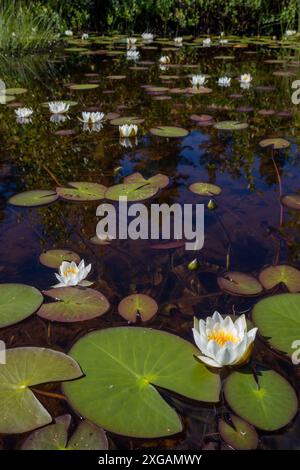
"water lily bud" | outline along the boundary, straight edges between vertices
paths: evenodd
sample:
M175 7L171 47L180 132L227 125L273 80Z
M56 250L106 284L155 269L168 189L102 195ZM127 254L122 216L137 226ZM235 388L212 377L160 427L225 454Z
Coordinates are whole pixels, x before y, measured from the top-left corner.
M193 259L190 263L189 262L187 266L189 270L197 270L199 267L199 263L196 257L194 260Z
M217 205L214 200L210 199L207 205L207 208L210 210L215 210L217 207Z

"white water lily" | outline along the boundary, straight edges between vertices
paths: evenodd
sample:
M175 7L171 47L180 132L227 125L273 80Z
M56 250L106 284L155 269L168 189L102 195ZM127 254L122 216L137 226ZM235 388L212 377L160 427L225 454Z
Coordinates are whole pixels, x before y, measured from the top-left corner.
M16 117L21 119L28 118L33 114L33 112L32 108L22 107L24 108L17 108L15 111Z
M195 342L201 353L198 357L201 361L210 366L220 368L224 366L229 366L241 364L247 361L250 356L257 331L257 327L247 331L247 325L245 315L241 315L234 323L229 315L224 318L216 311L212 317L207 317L205 321L194 318L194 324L193 333Z
M140 55L139 52L139 51L133 49L129 49L127 52L126 56L127 60L134 60L134 61L138 60Z
M64 123L68 118L66 115L60 114L52 114L50 117L50 122L56 124Z
M91 133L92 132L99 132L102 130L103 126L103 125L102 121L98 121L96 122L92 122L94 123L88 122L84 122L83 125L83 131L87 131Z
M69 108L69 104L68 104L63 101L52 101L54 102L49 102L48 105L49 109L52 114L62 114L68 112Z
M81 260L78 266L74 261L70 262L64 261L61 264L59 268L59 273L54 273L59 283L53 286L53 288L74 286L78 285L83 286L88 286L92 284L91 282L85 280L91 270L91 264L85 266L84 260Z
M242 74L239 79L241 88L244 89L249 89L251 84L252 78L251 74L245 73L247 74Z
M87 123L93 123L100 122L104 120L105 114L102 112L82 112L82 119L80 119L82 122Z
M74 35L73 34L72 30L66 30L65 33L65 35L70 37Z
M285 35L288 36L292 36L296 34L296 31L294 30L286 30Z
M132 148L138 144L138 140L137 137L133 138L123 137L122 136L119 140L120 145L125 148Z
M121 138L123 138L136 137L136 136L138 132L138 126L133 124L126 124L119 126L119 133Z
M81 37L82 40L88 40L89 36L87 33L83 33Z
M153 42L154 37L155 36L151 33L144 32L142 35L142 39L145 41L151 42L152 40Z
M191 82L193 87L199 87L205 84L206 82L206 77L203 75L199 74L197 75L192 75Z
M176 46L182 46L183 40L183 38L181 37L175 37L174 40Z
M160 64L161 64L165 65L170 63L171 61L170 62L170 57L168 56L161 56L159 60Z
M222 45L224 45L228 43L228 40L226 39L220 39L219 43Z
M226 76L225 76L218 78L218 85L222 87L229 87L231 82L231 78Z
M132 37L128 37L126 40L127 44L130 46L134 45L135 43L136 45L137 39L138 38Z
M212 41L211 42L211 38L207 38L203 40L203 46L210 46Z

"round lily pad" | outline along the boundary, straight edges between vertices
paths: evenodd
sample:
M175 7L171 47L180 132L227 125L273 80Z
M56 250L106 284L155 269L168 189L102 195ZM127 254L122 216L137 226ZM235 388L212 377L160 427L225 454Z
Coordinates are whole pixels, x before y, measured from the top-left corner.
M169 390L192 399L211 402L219 401L220 383L219 375L208 369L194 357L199 351L192 344L174 335L162 331L136 327L116 327L92 332L80 339L71 349L70 355L81 364L85 377L79 381L65 384L64 390L70 404L82 416L112 432L129 436L149 438L175 434L182 430L182 423L174 409L167 404L157 390L156 386Z
M189 188L190 191L201 196L215 196L220 194L222 189L218 186L213 184L201 182L197 182L190 185Z
M49 190L32 190L30 191L26 191L15 195L10 198L8 202L13 205L17 206L26 207L32 207L45 205L53 202L58 199L58 195L55 191Z
M136 125L140 124L144 122L144 119L136 117L128 116L124 116L126 117L120 117L110 120L110 124L117 126L123 125L126 124L130 125L131 124Z
M263 148L270 147L270 146L274 149L282 149L287 148L291 145L290 144L287 140L280 138L271 138L267 139L264 139L258 143Z
M219 432L223 440L233 448L237 450L252 450L257 448L258 442L258 436L253 426L248 423L235 415L231 414L230 417L232 425L228 423L224 420L220 419L218 424Z
M257 382L252 374L248 372L233 372L228 378L225 383L224 391L226 400L235 413L258 428L267 431L274 431L283 427L291 421L297 412L298 402L296 394L293 388L283 377L273 370L264 370L258 373Z
M281 201L282 204L290 209L296 210L300 210L300 195L296 194L290 194L282 196Z
M80 201L87 201L100 200L104 198L104 195L107 188L103 185L97 183L83 182L72 182L67 184L71 187L60 187L56 188L57 194L62 198L67 200Z
M18 95L23 94L27 92L27 89L25 88L7 88L5 91L6 94L11 95Z
M52 422L52 417L37 399L30 387L45 383L77 379L83 373L75 360L63 353L49 349L34 347L20 347L6 350L6 363L0 365L0 433L12 434L27 432L48 424Z
M99 427L85 420L80 422L77 428L70 438L68 438L68 431L71 421L71 415L63 415L55 419L55 423L33 432L24 442L21 447L21 450L41 450L45 451L54 450L108 450L108 441L105 432Z
M41 264L42 264L47 267L56 269L60 266L63 261L67 261L69 262L73 261L77 263L78 264L79 263L81 259L79 255L73 251L60 249L55 249L53 250L48 250L42 253L41 254L39 259Z
M162 189L169 185L169 181L170 183L169 177L165 175L160 173L153 176L148 179L145 179L140 173L136 172L124 178L124 183L136 183L140 182L150 184L157 186Z
M295 350L293 347L293 343L300 339L300 294L288 293L271 296L263 299L254 306L252 317L255 324L258 328L261 336L265 337L269 344L276 349L291 356Z
M36 314L48 320L62 322L75 322L88 320L103 315L109 309L110 305L105 296L96 290L87 288L64 287L44 291L44 294L55 301L49 303L45 303L44 302Z
M226 272L223 276L219 276L217 280L220 288L225 291L231 294L236 295L243 295L248 296L261 294L263 288L259 281L255 277L251 275L239 272L231 272Z
M158 306L155 300L151 297L147 295L141 294L132 294L123 299L119 304L118 309L120 315L127 320L131 322L136 322L138 317L143 321L147 321L151 319L157 312Z
M6 284L0 284L0 328L2 328L16 323L23 320L31 315L39 308L43 301L43 296L36 288L22 284L4 283Z
M187 130L183 128L172 126L158 126L160 127L152 128L150 129L150 133L156 136L171 138L185 137L189 134L188 130Z
M159 191L159 187L156 185L150 184L147 182L145 183L139 182L135 183L127 183L115 185L107 189L105 193L105 198L111 200L115 201L119 201L119 197L127 197L127 201L138 201L145 200L152 197Z
M248 123L244 122L236 121L221 121L215 124L214 123L214 127L219 130L226 130L230 131L246 129L248 127Z
M295 293L300 291L300 271L293 267L288 265L278 265L276 266L270 266L264 269L259 275L259 280L265 289L271 289L277 285L281 283L285 284L290 293Z
M86 84L73 84L68 87L72 90L76 90L79 91L95 89L99 87L99 85L97 84L90 83Z

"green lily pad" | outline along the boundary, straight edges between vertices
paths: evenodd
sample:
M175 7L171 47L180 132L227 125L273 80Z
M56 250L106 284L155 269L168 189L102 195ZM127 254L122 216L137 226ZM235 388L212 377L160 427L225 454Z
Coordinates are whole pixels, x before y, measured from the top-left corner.
M258 328L261 335L266 338L269 344L276 349L291 356L294 352L293 345L294 341L300 340L300 294L286 293L288 294L281 294L268 297L261 300L254 306L252 317L255 324Z
M56 418L54 423L33 432L24 442L21 447L21 450L41 450L45 451L54 450L108 450L108 441L105 432L97 426L85 420L79 423L78 427L69 439L68 436L68 431L71 421L71 415L66 414Z
M48 424L52 422L52 417L37 399L30 387L45 383L64 381L79 378L82 374L80 367L72 358L63 353L49 349L34 347L20 347L6 350L6 364L2 364L0 368L0 433L20 433L27 432Z
M271 147L274 149L282 149L287 148L290 146L290 142L284 139L280 138L270 138L268 139L264 139L259 142L259 144L262 148Z
M147 321L151 319L157 312L158 306L155 300L151 297L147 295L141 294L133 294L128 296L121 301L118 306L118 310L120 315L127 320L133 323L136 323L138 317L140 317L142 321Z
M276 266L270 266L264 269L259 275L259 280L265 289L271 289L277 285L281 283L285 284L290 293L295 293L300 291L300 271L293 267L288 265L278 265Z
M87 83L89 84L73 84L69 87L71 90L75 90L79 91L95 89L99 87L99 85L97 84Z
M220 194L222 190L219 186L213 184L201 182L197 182L190 185L189 188L190 191L201 196L215 196Z
M263 288L259 281L255 277L251 275L239 272L235 272L226 272L223 276L219 276L217 280L220 288L225 291L231 294L236 295L243 295L248 296L257 295L262 292Z
M81 259L79 255L73 251L61 249L56 249L52 250L48 250L42 253L39 258L41 264L42 264L47 267L56 269L60 266L63 261L67 261L69 262L73 261L77 263L78 264L79 263Z
M223 440L232 447L237 450L252 450L257 448L258 442L258 436L254 428L249 424L245 421L231 413L230 417L232 425L228 424L224 419L220 419L218 424L219 432Z
M84 288L84 289L73 287L62 287L44 291L44 294L57 301L43 304L36 314L48 320L63 322L72 322L83 321L98 317L106 313L110 306L109 302L104 295L94 289Z
M140 182L157 186L161 189L166 187L167 186L168 186L170 181L168 176L165 175L160 173L153 176L148 179L145 179L140 173L136 172L124 178L124 183L138 183Z
M33 314L40 306L43 301L43 296L36 288L22 284L12 284L6 283L4 284L0 284L0 328L2 328L16 323L23 320Z
M15 96L11 95L4 95L0 94L1 99L0 100L0 104L4 104L9 103L15 100L16 98Z
M23 94L27 92L27 89L25 88L7 88L5 91L6 94L11 95L18 95Z
M182 423L174 409L167 404L156 389L156 386L169 390L192 399L216 403L219 399L220 385L219 375L209 370L193 357L199 352L192 344L174 335L162 331L136 327L116 327L92 332L80 339L71 349L70 355L81 364L85 377L79 381L65 384L64 389L70 404L83 416L93 422L115 433L136 437L151 438L179 433L182 429Z
M219 130L226 130L230 131L246 129L248 127L248 123L244 122L236 121L221 121L215 124L214 123L214 127Z
M19 193L11 197L8 202L13 205L17 206L26 207L32 207L45 205L53 202L58 199L58 195L55 191L49 190L30 190L32 191L27 191Z
M172 126L158 126L160 127L152 128L150 129L150 133L156 136L164 137L169 138L173 138L184 137L188 135L189 134L188 130L187 130L183 128Z
M274 431L283 427L291 421L297 412L298 402L296 394L293 388L283 377L273 370L264 370L259 373L257 378L258 384L251 373L239 372L233 372L228 378L225 383L224 389L225 397L232 410L242 418L260 429L268 431Z
M120 117L110 120L110 124L117 126L125 125L126 124L131 125L129 124L136 125L140 124L144 122L144 119L136 117L128 116L124 116L126 117Z
M127 183L115 185L107 189L105 193L105 198L111 200L115 201L119 201L119 198L126 196L128 201L138 201L145 200L154 196L159 191L159 187L155 185L146 183L142 183L138 182L139 183Z
M83 182L71 182L67 184L71 187L60 187L56 188L57 194L62 198L67 200L80 201L92 201L104 199L104 195L107 188L103 185L97 183Z
M281 201L282 204L288 208L294 210L300 210L300 195L296 194L290 194L282 196Z

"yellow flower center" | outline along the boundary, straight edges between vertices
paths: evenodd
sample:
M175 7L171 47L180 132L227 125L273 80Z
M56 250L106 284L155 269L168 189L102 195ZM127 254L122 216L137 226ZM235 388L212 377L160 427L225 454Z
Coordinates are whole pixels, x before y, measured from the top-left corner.
M239 338L232 333L225 330L219 330L217 331L211 331L208 335L208 340L213 340L219 344L222 348L227 342L237 343L239 342Z
M79 269L72 267L70 267L66 269L63 273L63 274L66 278L69 274L75 274L73 275L77 274L78 270Z

